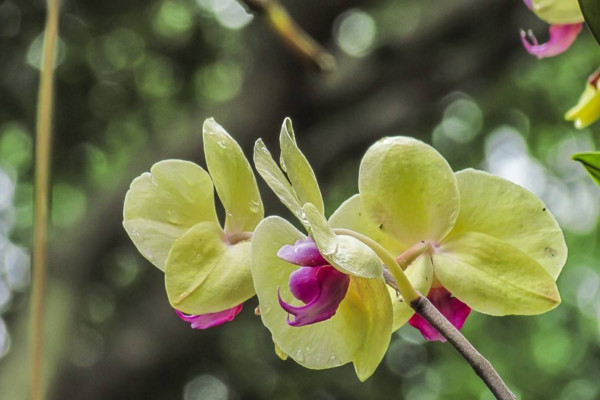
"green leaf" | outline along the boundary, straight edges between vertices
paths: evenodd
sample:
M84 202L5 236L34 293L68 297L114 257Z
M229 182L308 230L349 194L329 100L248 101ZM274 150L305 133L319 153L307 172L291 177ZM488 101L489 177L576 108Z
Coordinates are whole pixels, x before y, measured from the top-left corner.
M427 144L409 137L389 137L379 141L369 148L360 165L359 178L359 190L363 206L375 224L382 230L407 246L411 246L421 241L439 242L452 228L459 213L459 194L456 180L448 163L437 151Z
M254 148L254 163L258 172L268 185L278 197L280 200L297 218L301 219L302 213L302 207L290 183L274 160L261 139L257 139Z
M490 315L506 315L510 314L531 315L543 313L556 307L561 301L554 279L541 265L518 249L500 240L481 233L469 232L452 238L438 248L433 256L433 261L435 274L440 283L459 299L475 310Z
M226 212L225 227L225 232L234 232L253 231L264 215L263 205L254 175L248 162L237 142L218 124L212 118L206 120L203 127L203 133L204 151L208 169L211 176L220 200Z
M600 45L600 2L597 0L579 0L579 4L584 17L586 23L596 39L596 40Z
M254 295L254 289L250 270L251 254L251 245L249 241L239 243L231 245L224 242L224 232L217 224L206 222L194 226L175 242L166 260L165 279L167 295L172 306L188 314L203 314L216 312L231 308L245 301Z
M315 205L320 212L324 214L324 207L321 194L314 172L306 158L300 150L296 143L291 120L287 117L283 123L281 130L280 137L281 158L280 163L282 168L286 173L299 200L301 205L308 203Z
M518 185L496 176L480 171L469 169L455 173L459 187L461 206L459 216L454 228L447 240L451 240L452 236L468 232L480 232L501 240L515 247L542 265L555 280L565 264L567 256L567 249L563 234L557 222L545 205L532 193Z
M572 155L572 159L576 161L581 162L588 173L597 185L600 186L600 152L583 152Z
M365 278L380 278L382 275L382 266L380 260L373 250L359 240L353 237L345 235L336 235L332 230L322 213L311 203L304 204L304 217L308 222L307 226L311 228L312 236L321 254L330 264L343 273Z
M289 275L299 267L277 257L278 250L285 245L292 244L305 236L281 217L268 217L259 224L252 240L252 273L260 305L262 321L272 334L273 340L283 353L287 354L300 364L308 368L321 369L339 366L353 361L358 375L361 381L370 376L381 361L389 344L391 332L392 314L391 304L383 279L365 279L352 277L348 292L333 318L315 324L299 327L292 327L287 324L287 313L279 306L277 294L279 290L284 301L297 305L303 304L294 298L289 289Z
M153 165L151 170L134 179L125 198L123 216L123 224L131 239L143 256L160 269L164 270L165 261L173 243L191 227L198 223L206 221L218 224L214 203L214 192L211 179L207 172L197 165L191 162L179 160L164 160Z

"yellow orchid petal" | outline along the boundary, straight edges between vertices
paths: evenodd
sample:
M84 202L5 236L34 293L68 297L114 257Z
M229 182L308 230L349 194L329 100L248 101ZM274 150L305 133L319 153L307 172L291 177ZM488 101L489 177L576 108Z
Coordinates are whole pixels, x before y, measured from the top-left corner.
M367 151L361 163L359 175L359 190L362 202L370 217L382 230L408 246L413 245L424 240L434 243L442 239L452 228L459 212L459 194L456 180L446 160L432 147L416 139L405 137L390 137L378 141Z
M555 308L561 301L554 279L541 265L518 249L499 239L477 232L470 232L454 236L437 249L437 253L432 256L436 277L444 287L460 300L475 310L490 315L506 315L510 314L529 315L539 314Z
M543 266L555 280L565 264L567 256L567 249L563 234L556 220L543 203L533 194L520 186L499 177L480 171L468 169L456 173L461 199L461 207L458 219L452 232L446 240L451 240L451 237L468 232L480 232L501 240L520 250Z
M408 247L406 246L380 229L380 228L367 214L363 206L359 194L353 196L340 205L340 207L333 213L329 219L329 225L333 228L342 228L349 229L362 234L372 239L381 245L389 252L396 257Z
M131 239L141 253L159 269L164 270L165 261L173 243L191 227L198 223L206 221L218 224L214 203L214 193L211 179L207 172L197 165L191 162L179 160L166 160L157 163L152 166L151 170L134 179L125 197L123 217L123 224Z
M577 0L531 0L532 11L541 19L550 24L571 24L585 21Z
M254 148L254 163L257 171L281 201L297 218L301 219L302 211L302 206L295 192L290 183L272 157L270 153L261 139L256 141Z
M365 278L377 278L382 276L382 266L380 260L373 250L359 240L353 237L345 235L336 235L332 230L327 221L320 211L310 203L304 204L304 217L308 222L307 226L311 229L312 236L322 256L334 267L338 270L343 273Z
M220 200L226 212L225 227L225 232L235 232L252 231L264 216L263 206L254 174L242 150L236 141L218 124L212 118L206 120L203 127L203 136L204 150L207 166Z
M591 84L587 82L585 89L576 105L565 114L565 119L571 121L575 121L575 128L582 129L597 121L600 117L600 91Z
M286 221L279 217L268 217L257 226L252 242L252 272L260 306L262 321L272 334L274 341L281 350L303 366L314 369L321 369L335 367L353 361L359 377L362 381L370 376L380 362L389 344L392 321L391 303L383 279L366 279L351 277L349 290L333 317L325 321L301 327L292 327L287 324L287 314L279 305L277 293L279 289L284 302L299 303L291 294L288 287L289 275L299 267L279 258L276 254L280 248L304 238L303 234Z
M324 206L320 190L314 173L304 154L301 152L296 143L291 120L287 117L283 123L280 136L281 159L280 163L282 168L287 174L301 205L308 203L312 203L322 213L324 213Z
M208 222L204 222L194 226L175 242L166 260L165 279L166 290L170 302L173 307L187 314L203 314L216 312L231 308L245 301L254 295L254 291L250 269L251 255L250 241L241 242L234 244L226 243L226 237L219 225Z

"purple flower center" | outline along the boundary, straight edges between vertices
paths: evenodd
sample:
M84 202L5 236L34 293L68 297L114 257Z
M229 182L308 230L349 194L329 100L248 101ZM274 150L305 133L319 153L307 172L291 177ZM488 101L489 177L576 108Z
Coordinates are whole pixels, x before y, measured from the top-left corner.
M303 302L305 306L293 306L282 299L278 289L278 297L280 305L288 314L288 325L293 326L303 326L327 320L335 314L349 287L350 277L338 271L330 265L326 261L319 252L317 246L311 238L296 241L295 246L287 245L278 250L277 256L287 261L302 266L290 275L289 282L289 290L295 298ZM292 321L290 315L295 316Z
M456 298L452 296L450 292L443 287L439 287L430 290L427 297L436 308L460 331L470 313L471 308ZM431 324L418 314L414 314L409 321L410 325L418 329L426 340L433 341L438 341L445 342L446 340Z
M175 310L180 319L191 324L192 329L205 329L220 325L226 322L233 321L234 317L242 311L243 303L232 308L221 311L220 312L196 315L189 315L177 310Z

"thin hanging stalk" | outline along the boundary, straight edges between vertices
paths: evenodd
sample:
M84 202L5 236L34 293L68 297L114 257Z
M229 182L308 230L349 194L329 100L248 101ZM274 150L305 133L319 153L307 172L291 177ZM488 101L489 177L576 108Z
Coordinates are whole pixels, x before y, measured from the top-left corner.
M49 199L49 192L51 132L53 104L54 72L59 20L59 0L48 0L48 6L46 22L38 97L36 136L35 173L35 197L33 235L33 270L31 300L31 378L30 387L32 400L42 400L44 396L43 383L43 323L45 296L46 264Z

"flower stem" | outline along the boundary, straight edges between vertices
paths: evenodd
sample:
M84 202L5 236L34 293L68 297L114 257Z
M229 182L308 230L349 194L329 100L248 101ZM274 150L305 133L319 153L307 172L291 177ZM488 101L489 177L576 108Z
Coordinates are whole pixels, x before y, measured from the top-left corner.
M430 244L425 242L421 242L405 251L399 258L399 262L384 248L379 244L370 238L357 232L347 229L337 228L333 230L335 234L344 235L355 237L372 249L386 266L396 282L396 288L401 294L405 302L409 304L421 297L419 293L412 285L405 274L404 271L412 262L431 248Z
M33 269L31 303L31 379L30 386L32 400L40 400L44 398L43 383L43 321L45 297L48 209L50 164L51 131L53 100L55 58L59 20L59 0L48 0L48 5L38 97L36 140L35 179L35 197L33 247Z
M510 391L490 362L477 351L474 347L440 312L426 297L421 296L409 304L415 311L429 322L441 334L448 340L471 366L476 373L482 380L498 400L516 400L516 396Z
M278 0L237 0L250 10L266 19L273 29L288 46L301 57L309 61L313 64L322 72L332 72L335 68L335 58L328 52L303 30L297 24Z
M387 284L400 292L406 303L425 319L443 336L451 343L469 364L498 400L516 400L515 396L508 388L489 361L481 355L467 339L440 312L429 300L418 292L412 285L403 271L420 256L431 249L430 243L424 242L418 243L405 251L396 259L379 244L366 236L348 229L334 228L336 234L352 236L360 240L372 249L389 269L384 271L384 278Z

